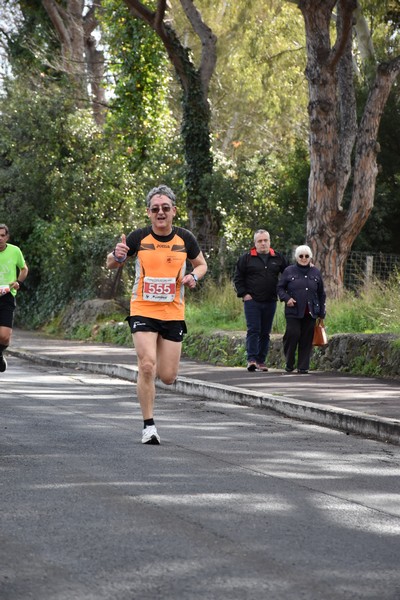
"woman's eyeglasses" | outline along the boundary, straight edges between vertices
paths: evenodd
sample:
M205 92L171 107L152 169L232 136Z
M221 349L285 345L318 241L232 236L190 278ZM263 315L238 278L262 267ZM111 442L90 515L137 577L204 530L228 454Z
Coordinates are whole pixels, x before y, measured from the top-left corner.
M311 257L307 254L306 254L302 255L304 254L299 254L299 258L303 259L304 258L308 259L309 258Z
M151 213L155 214L161 211L165 213L169 213L172 207L173 206L167 205L163 205L161 206L153 206L149 209Z

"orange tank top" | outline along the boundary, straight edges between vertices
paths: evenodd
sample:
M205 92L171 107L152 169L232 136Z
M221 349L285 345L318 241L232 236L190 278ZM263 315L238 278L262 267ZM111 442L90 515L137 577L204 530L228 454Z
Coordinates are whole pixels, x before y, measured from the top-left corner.
M135 279L132 291L130 306L130 314L148 317L163 320L184 320L184 288L182 280L186 272L186 265L187 259L195 259L201 251L196 239L191 232L183 228L174 227L170 235L166 236L157 236L149 226L130 233L127 238L127 244L130 248L128 255L136 254L135 273Z

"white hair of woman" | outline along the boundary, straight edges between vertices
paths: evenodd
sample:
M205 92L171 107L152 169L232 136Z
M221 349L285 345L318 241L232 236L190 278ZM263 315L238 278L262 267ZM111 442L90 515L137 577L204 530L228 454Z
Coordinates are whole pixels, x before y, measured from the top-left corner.
M312 259L312 252L310 247L306 245L301 245L297 247L295 251L295 257L296 261L298 259L300 255L308 255L310 259L311 257Z

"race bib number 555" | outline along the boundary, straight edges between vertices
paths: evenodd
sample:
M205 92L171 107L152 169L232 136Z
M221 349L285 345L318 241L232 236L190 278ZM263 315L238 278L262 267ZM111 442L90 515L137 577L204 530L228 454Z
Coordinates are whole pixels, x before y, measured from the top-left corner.
M143 295L143 299L147 301L160 302L171 302L174 300L176 292L176 282L175 278L166 278L144 277Z

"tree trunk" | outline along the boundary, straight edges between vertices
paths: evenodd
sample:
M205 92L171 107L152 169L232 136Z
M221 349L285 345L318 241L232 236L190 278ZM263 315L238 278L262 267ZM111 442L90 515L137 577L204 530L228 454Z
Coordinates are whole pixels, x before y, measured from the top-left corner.
M211 179L213 167L210 138L210 110L208 100L209 83L216 64L216 37L203 22L199 13L191 0L181 0L182 7L196 34L200 37L202 49L200 65L198 70L190 58L188 49L182 45L177 35L165 18L166 0L158 0L157 9L154 13L137 0L124 0L133 15L149 24L161 39L180 82L182 90L182 109L183 113L181 130L186 162L186 177L187 207L191 229L197 237L202 248L207 251L218 252L218 238L220 227L220 217L218 211L212 206L211 199L212 192Z
M99 50L97 40L92 34L98 25L98 21L95 12L101 8L101 0L94 0L91 7L83 18L83 25L86 63L86 67L88 75L88 82L91 92L91 99L93 115L96 122L99 126L103 126L105 122L107 104L106 100L104 84L105 60L103 51Z
M85 4L84 0L68 0L62 4L55 0L42 0L43 5L52 23L61 47L61 63L57 69L65 73L70 77L75 89L76 105L85 108L91 102L95 120L100 125L104 124L105 94L102 82L104 71L104 54L96 48L95 38L91 35L97 24L95 10L100 7L101 0L94 1L87 13L83 15ZM91 98L89 101L89 89L91 89Z
M373 207L377 173L378 131L381 116L392 85L399 73L400 65L399 58L379 67L359 125L356 121L356 109L352 63L352 43L351 36L354 12L357 7L357 0L327 0L323 2L312 0L300 0L299 6L304 16L307 45L307 62L306 75L309 87L310 161L309 196L307 218L307 240L313 250L316 264L321 268L329 297L339 297L344 290L344 267L353 243L365 224ZM332 13L337 4L337 36L335 44L331 47L330 32ZM349 182L352 175L352 186L349 190Z

